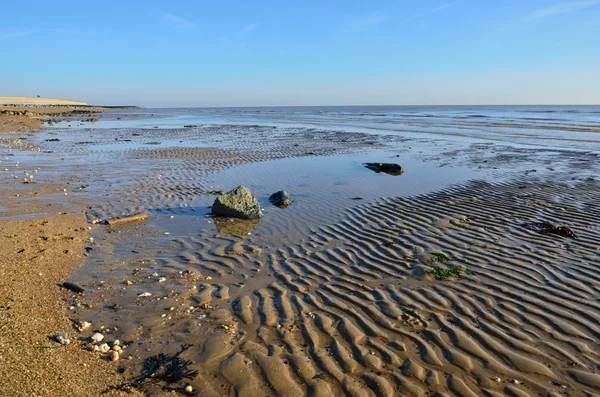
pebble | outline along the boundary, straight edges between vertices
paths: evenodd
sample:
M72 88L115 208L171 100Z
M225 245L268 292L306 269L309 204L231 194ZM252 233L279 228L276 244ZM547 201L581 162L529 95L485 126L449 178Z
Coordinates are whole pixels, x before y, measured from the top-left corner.
M61 344L62 345L68 345L70 344L70 340L68 336L60 334L57 334L55 338L57 342Z
M116 340L113 342L113 346L119 346L120 344L120 340L116 339L118 340Z
M515 379L513 379L510 381L514 384L520 384L520 381Z
M494 380L494 381L499 383L500 381L501 383L501 378L500 378L496 376L497 377L493 377L492 380Z
M159 283L166 282L166 278L164 277L162 277L158 279L158 281Z
M112 351L111 356L111 361L114 362L118 361L120 357L119 358L119 353L116 351Z
M191 385L187 385L185 388L185 392L188 393L192 393L193 391L193 387Z
M104 335L100 333L95 333L91 338L94 343L96 343L100 342L104 339Z
M106 343L104 343L99 346L99 348L100 352L104 353L108 353L110 350L110 348L108 344Z
M146 297L148 297L152 296L152 294L148 292L145 292L140 294L139 293L138 298Z

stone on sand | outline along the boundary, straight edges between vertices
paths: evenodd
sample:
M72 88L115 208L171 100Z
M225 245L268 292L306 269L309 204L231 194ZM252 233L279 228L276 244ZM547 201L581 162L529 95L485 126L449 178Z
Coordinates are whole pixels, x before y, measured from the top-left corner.
M258 202L247 187L242 185L216 198L212 207L212 214L216 216L249 219L257 219L262 217L262 212Z

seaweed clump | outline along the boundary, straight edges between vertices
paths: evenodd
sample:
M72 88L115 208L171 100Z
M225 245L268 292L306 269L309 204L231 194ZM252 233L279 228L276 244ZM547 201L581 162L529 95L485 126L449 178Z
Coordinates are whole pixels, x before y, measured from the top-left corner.
M111 389L124 390L129 390L133 388L141 388L145 383L150 382L156 384L164 382L163 389L172 389L171 385L186 379L192 380L198 375L198 371L190 368L192 361L181 358L181 354L190 348L192 345L183 344L177 353L171 355L163 354L154 355L146 358L140 375L128 380L117 386L109 388L106 392Z
M556 226L549 222L545 221L543 222L529 222L522 225L526 228L532 230L540 234L552 234L559 235L565 237L577 238L579 236L574 232L567 226Z

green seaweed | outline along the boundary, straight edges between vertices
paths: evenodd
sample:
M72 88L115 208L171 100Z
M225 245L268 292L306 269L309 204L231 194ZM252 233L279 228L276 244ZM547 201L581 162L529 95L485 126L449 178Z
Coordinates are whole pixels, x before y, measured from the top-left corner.
M433 257L428 260L432 263L440 262L446 262L451 260L448 256L442 253L438 252L434 252L430 254Z
M431 270L426 273L432 276L438 280L445 280L449 279L453 277L459 277L463 271L463 269L459 267L442 268L436 266Z

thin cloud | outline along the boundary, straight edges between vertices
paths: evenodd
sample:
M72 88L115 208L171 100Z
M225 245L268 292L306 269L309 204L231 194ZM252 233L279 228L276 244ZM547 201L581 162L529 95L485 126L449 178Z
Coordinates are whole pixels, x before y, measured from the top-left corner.
M429 10L409 16L404 19L404 21L407 21L416 19L424 17L450 8L454 6L456 4L454 3L447 3L449 4L444 4Z
M554 5L546 8L537 10L532 13L532 18L542 18L550 16L568 13L583 10L594 6L600 4L600 0L589 0L587 1L579 1L560 3Z
M33 35L37 33L60 33L74 35L91 35L90 33L71 30L67 29L49 28L31 28L33 29L28 29L12 31L8 32L0 32L0 41L13 39Z
M192 28L196 26L194 23L187 20L183 18L173 14L165 12L164 11L161 15L162 19L170 23L173 27L173 28L180 29L188 29Z
M385 19L384 15L378 14L372 14L348 21L348 26L352 31L357 32L363 32L373 30L377 28Z
M243 32L245 33L248 33L254 31L257 27L258 25L254 23L252 23L247 25L243 28Z

